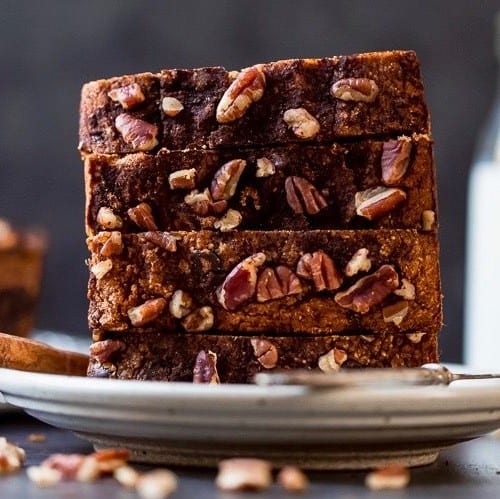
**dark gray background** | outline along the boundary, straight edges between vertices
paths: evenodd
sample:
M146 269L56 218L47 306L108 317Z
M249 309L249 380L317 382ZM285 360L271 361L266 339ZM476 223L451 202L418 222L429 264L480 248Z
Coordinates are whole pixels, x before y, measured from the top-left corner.
M21 225L41 225L48 229L51 240L38 323L39 327L86 333L86 277L83 220L84 199L82 166L76 149L79 93L82 83L92 79L168 67L192 67L208 65L222 65L234 69L260 62L293 57L316 57L376 50L403 48L416 50L421 60L428 104L432 113L440 198L442 268L445 299L445 327L442 337L444 359L456 361L461 359L464 261L464 237L467 175L478 127L483 123L494 94L496 72L493 48L493 14L500 5L498 1L424 1L420 0L324 1L221 0L205 1L20 1L0 0L0 214Z

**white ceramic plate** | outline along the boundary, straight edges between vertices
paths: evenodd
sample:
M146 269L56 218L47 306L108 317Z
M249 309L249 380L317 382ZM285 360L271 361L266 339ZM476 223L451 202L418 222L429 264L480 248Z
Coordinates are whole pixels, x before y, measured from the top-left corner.
M200 385L146 381L126 381L40 374L0 369L0 391L8 402L22 408L35 417L52 425L73 431L93 442L97 446L126 446L132 451L134 460L168 464L213 465L220 459L228 456L247 455L269 459L279 464L290 462L309 468L361 468L381 465L395 460L409 466L427 464L435 460L440 449L455 443L483 435L500 427L500 380L457 382L448 387L415 387L400 389L356 388L329 390L313 390L297 386L262 387L251 385Z

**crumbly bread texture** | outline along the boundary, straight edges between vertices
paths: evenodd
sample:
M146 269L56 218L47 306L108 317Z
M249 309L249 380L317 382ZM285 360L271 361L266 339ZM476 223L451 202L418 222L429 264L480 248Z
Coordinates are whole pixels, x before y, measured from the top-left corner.
M436 199L432 143L427 135L415 135L386 141L366 140L328 146L292 145L285 147L267 147L259 149L170 151L163 149L156 154L138 153L123 156L91 154L85 157L86 199L86 227L88 236L107 228L99 222L99 210L108 209L121 219L121 232L139 232L146 229L130 218L129 210L144 202L150 207L155 228L162 230L270 230L274 229L303 230L309 229L422 228L422 212L428 210L436 212Z
M250 383L256 373L276 369L321 369L326 372L334 372L340 368L365 367L416 367L425 363L438 362L437 333L419 333L410 335L330 336L309 338L287 337L276 337L272 338L194 334L171 335L164 331L158 331L145 334L127 333L110 335L104 340L94 343L91 348L91 357L88 372L89 376L128 379L201 382L206 383Z
M165 70L157 74L146 73L90 82L83 86L80 110L80 150L84 152L107 153L125 153L156 150L159 146L171 149L236 147L301 142L331 142L341 139L431 132L424 98L419 63L413 51L387 51L319 59L286 60L259 65L237 72L218 67L183 70Z
M88 288L90 328L96 339L108 331L134 333L162 330L171 333L215 332L222 335L249 335L262 334L272 336L390 333L427 331L436 333L442 326L438 246L435 230L422 234L415 230L381 230L347 231L239 231L231 233L218 233L211 231L169 233L165 232L149 232L123 235L118 232L103 232L88 239L91 275Z

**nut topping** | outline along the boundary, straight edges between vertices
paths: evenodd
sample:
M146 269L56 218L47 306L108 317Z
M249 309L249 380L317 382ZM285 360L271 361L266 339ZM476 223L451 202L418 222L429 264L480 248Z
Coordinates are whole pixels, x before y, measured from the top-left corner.
M379 89L375 81L367 78L347 78L336 81L332 86L330 92L333 97L345 101L365 102L370 103L374 101L378 94Z
M116 340L112 340L108 339L106 340L98 341L92 344L89 349L90 356L101 364L109 361L109 360L113 354L123 349L125 345L122 341Z
M193 301L190 295L186 292L182 290L176 290L173 294L169 303L169 310L173 317L180 319L188 315L193 309Z
M102 279L112 268L113 267L113 263L111 259L107 259L96 263L90 267L90 271L95 277L98 280Z
M271 464L263 460L247 458L234 458L221 461L219 464L219 470L216 479L216 485L220 490L229 492L248 491L261 491L267 489L272 484Z
M139 476L136 485L136 489L139 496L144 499L165 499L171 495L177 488L177 478L175 474L169 470L165 469L155 469Z
M157 126L148 123L129 114L124 113L117 116L115 120L115 124L116 128L121 135L125 143L130 144L135 151L149 151L158 145L157 134L158 134L158 130Z
M109 257L119 255L123 252L123 245L121 232L117 231L111 231L108 238L103 244L100 251L100 254L105 257Z
M275 269L268 267L264 268L258 277L257 286L257 301L260 303L266 302L273 299L277 299L294 294L298 294L302 292L302 287L300 281L295 273L285 266L279 266Z
M402 278L401 283L401 287L398 289L394 291L394 294L403 298L406 300L414 300L416 295L415 292L415 286L409 281L405 278Z
M325 252L319 250L312 253L307 253L302 256L298 262L296 272L299 276L312 281L317 291L330 290L334 290L339 288L343 281L343 277L333 261Z
M369 220L375 220L389 213L399 206L407 197L405 192L398 188L392 188L379 186L355 193L355 199L356 213L360 216L367 218Z
M212 328L214 323L214 317L212 309L210 306L206 306L199 308L192 312L183 319L181 323L184 329L188 332L201 332L206 331Z
M256 164L257 168L256 173L256 177L260 178L265 177L272 176L275 172L275 166L273 162L266 157L262 157L257 159Z
M320 370L326 373L337 372L339 371L342 364L346 361L348 357L346 352L341 349L334 348L325 354L319 357L318 362L318 366Z
M407 334L407 338L413 343L416 344L420 343L422 339L426 334L427 333L419 332L414 332L416 333L411 333Z
M168 232L149 231L142 234L144 239L161 248L169 252L176 252L177 248L177 239L172 235Z
M436 221L436 215L434 211L430 210L424 210L422 213L422 230L425 231L430 231L434 228Z
M315 137L320 132L320 125L316 118L309 113L305 108L292 108L284 112L283 117L284 120L298 138L303 139L310 139Z
M149 204L143 202L135 207L128 209L127 213L130 218L139 228L150 231L157 231L158 229L153 217L152 210Z
M387 185L395 185L402 179L406 172L409 164L410 156L412 145L411 139L407 137L400 137L399 139L386 141L383 145L381 160L382 180Z
M166 115L170 117L174 117L178 115L184 108L183 104L175 97L164 97L162 100L162 109Z
M210 191L213 201L229 200L235 193L238 182L246 166L246 161L241 159L234 159L221 166L215 174L211 184Z
M257 268L264 264L266 257L264 253L256 253L246 258L234 267L225 279L223 283L217 291L217 299L224 309L231 311L252 298L255 294L257 281Z
M286 466L278 473L277 477L277 481L283 488L285 490L289 492L303 492L308 488L309 482L305 474L298 468L294 466Z
M193 371L193 383L198 383L219 384L220 380L217 371L217 356L214 352L201 350L197 355Z
M132 83L132 84L110 90L107 95L115 102L119 102L124 109L130 109L141 103L145 100L145 97L140 86L136 83Z
M347 264L345 270L345 275L349 277L353 276L361 271L366 272L370 271L371 265L371 261L368 257L369 250L365 248L361 248L352 256L350 260Z
M10 223L5 220L0 218L0 249L6 250L12 248L17 244L18 240L18 235L12 227Z
M345 291L339 292L335 295L335 300L337 304L344 308L350 309L361 314L367 313L372 307L379 304L392 292L399 287L399 278L397 273L392 265L383 265L375 272L358 280L358 281Z
M301 214L305 212L310 215L316 214L322 209L326 207L327 203L325 199L309 181L301 177L295 176L290 176L285 181L286 198L289 205L296 214Z
M397 465L392 465L369 473L366 477L365 482L366 486L370 489L375 490L402 489L406 487L410 480L410 474L407 468Z
M398 327L407 315L409 306L407 301L401 300L390 305L385 306L382 311L383 313L383 319L385 323L393 322Z
M266 369L272 369L276 367L279 358L278 351L275 345L270 340L258 338L254 338L250 340L256 357L259 363Z
M107 229L118 229L122 228L123 222L121 218L117 215L115 215L111 208L107 207L101 207L98 212L96 218L97 222L102 228Z
M206 189L202 192L197 191L199 190L194 190L187 194L184 198L185 203L188 204L195 213L201 216L205 216L208 215L210 207L212 200L208 189Z
M265 87L265 75L260 66L253 66L240 72L225 92L218 105L216 111L216 118L219 123L228 123L237 120L243 116L252 103L256 102L262 98Z
M240 212L233 209L229 209L223 217L219 220L214 223L214 228L219 230L222 232L226 232L230 231L234 229L240 225L242 221L242 216Z
M150 299L141 305L132 308L127 311L128 315L131 322L133 326L139 327L151 322L158 318L165 308L167 304L166 300L163 298L158 298L154 299Z
M25 451L21 448L13 444L8 442L4 437L0 437L0 475L14 472L20 469L25 459Z
M196 175L196 171L195 167L190 169L182 169L174 172L170 174L168 178L169 184L171 189L193 189L195 186Z

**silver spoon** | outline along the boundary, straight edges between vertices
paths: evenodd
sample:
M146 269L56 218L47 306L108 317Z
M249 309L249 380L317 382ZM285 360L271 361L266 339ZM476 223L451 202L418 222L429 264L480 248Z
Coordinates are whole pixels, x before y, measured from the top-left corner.
M441 364L426 364L418 368L392 368L362 369L348 369L330 373L326 373L319 371L293 370L268 373L258 373L255 377L255 383L262 386L277 385L302 385L321 388L364 386L395 386L447 385L460 380L485 379L500 379L500 374L478 374L454 373Z

